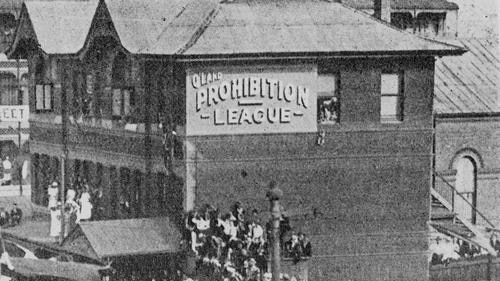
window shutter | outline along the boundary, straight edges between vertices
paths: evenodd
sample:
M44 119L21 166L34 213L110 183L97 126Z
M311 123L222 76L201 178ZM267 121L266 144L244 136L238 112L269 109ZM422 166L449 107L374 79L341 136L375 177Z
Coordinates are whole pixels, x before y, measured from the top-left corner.
M44 108L42 109L50 109L52 108L51 101L52 103L51 90L52 89L51 85L44 85Z
M40 110L44 109L44 97L43 92L44 90L43 85L36 85L35 89L36 103L36 110Z
M128 90L123 90L123 114L126 116L130 115L130 91Z
M112 106L112 112L113 116L120 116L121 114L122 101L121 90L119 89L113 89Z

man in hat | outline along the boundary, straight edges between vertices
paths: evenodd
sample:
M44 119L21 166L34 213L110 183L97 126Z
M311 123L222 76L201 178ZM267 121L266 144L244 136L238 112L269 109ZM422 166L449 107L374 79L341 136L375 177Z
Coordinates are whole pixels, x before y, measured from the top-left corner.
M305 233L301 232L298 233L298 238L302 248L304 256L309 257L311 257L312 253L311 244Z
M14 203L10 214L11 224L13 226L20 224L23 214L21 209L18 207L17 203Z

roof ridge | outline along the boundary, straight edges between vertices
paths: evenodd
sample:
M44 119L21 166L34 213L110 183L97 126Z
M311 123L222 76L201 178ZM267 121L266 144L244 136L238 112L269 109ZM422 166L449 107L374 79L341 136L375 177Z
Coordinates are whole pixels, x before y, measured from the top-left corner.
M443 42L414 34L404 30L398 28L385 21L372 16L359 10L349 6L341 1L340 2L336 2L334 3L339 4L344 7L351 10L355 13L359 14L362 16L384 25L392 29L401 33L411 35L424 41L433 42L431 43L441 44L450 47L462 50L466 52L467 50L465 48L448 43Z
M177 55L181 55L194 45L208 27L209 25L221 10L221 4L222 3L218 2L215 8L211 11L209 13L187 42L180 48L174 53Z

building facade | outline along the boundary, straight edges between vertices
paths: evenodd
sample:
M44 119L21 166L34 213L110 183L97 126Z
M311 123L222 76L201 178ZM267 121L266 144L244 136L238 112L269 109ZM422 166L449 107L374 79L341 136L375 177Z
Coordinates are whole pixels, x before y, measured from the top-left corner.
M20 27L8 56L28 58L29 64L33 201L42 205L47 201L47 186L54 180L64 180L68 189L79 177L89 183L98 201L95 219L129 218L165 215L178 220L183 213L208 203L226 211L235 200L266 215L269 203L265 196L270 182L275 181L283 191L282 206L289 212L294 230L309 233L315 246L309 269L309 280L428 280L428 247L429 193L432 181L434 56L463 54L462 48L416 37L399 31L341 4L322 1L260 1L254 2L182 1L176 2L108 1L48 4L27 2L21 11ZM61 17L62 10L75 13Z
M451 38L457 36L458 30L459 6L454 1L440 0L435 1L429 0L415 0L411 1L401 0L382 0L378 1L356 0L342 0L341 2L354 8L369 14L375 14L377 11L377 5L386 2L387 9L379 13L383 16L383 20L398 28L417 35L421 36L442 38L444 37Z
M459 41L470 50L460 59L453 59L443 58L437 61L436 68L436 99L435 103L436 121L436 172L440 175L436 182L441 194L456 207L456 211L470 221L483 227L496 228L500 223L498 203L500 199L498 191L500 184L500 155L499 128L500 99L498 91L499 67L498 37L488 38L463 38ZM449 185L464 196L468 203L458 196L452 197L453 192Z

